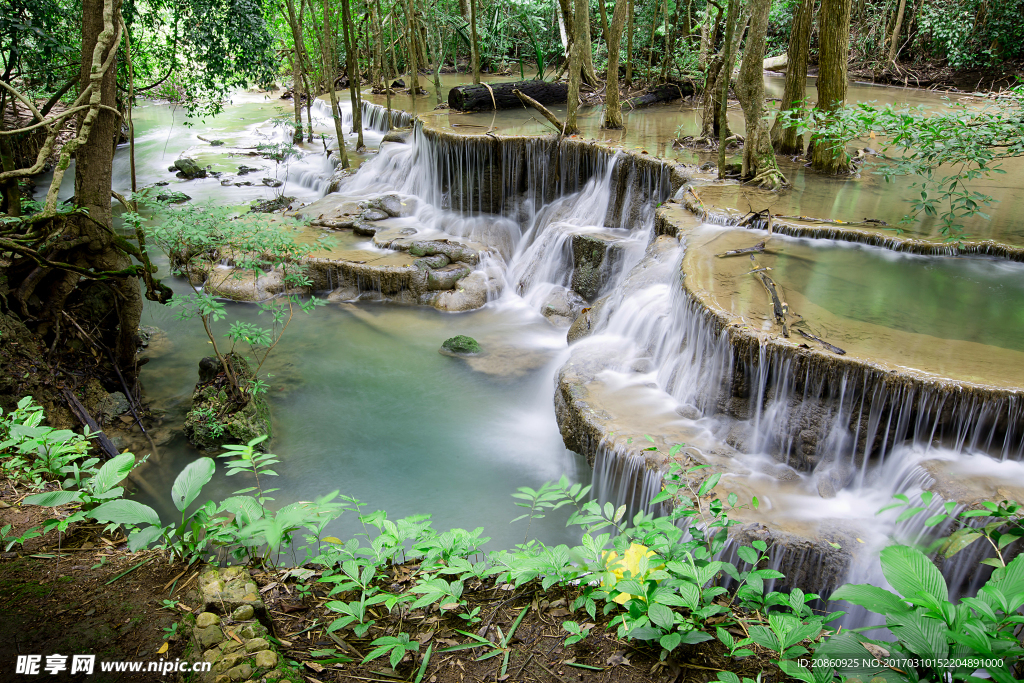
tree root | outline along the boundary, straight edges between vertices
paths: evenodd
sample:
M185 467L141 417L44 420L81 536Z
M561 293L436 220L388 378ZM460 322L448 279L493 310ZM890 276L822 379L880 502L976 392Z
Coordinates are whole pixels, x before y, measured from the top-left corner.
M746 183L748 185L753 185L761 189L772 191L778 191L790 185L784 175L776 168L770 168L761 172Z

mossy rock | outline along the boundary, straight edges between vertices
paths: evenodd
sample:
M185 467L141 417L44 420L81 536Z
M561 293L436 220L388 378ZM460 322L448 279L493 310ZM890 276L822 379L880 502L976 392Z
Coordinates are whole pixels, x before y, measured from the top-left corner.
M264 395L254 396L241 406L232 398L228 379L217 357L207 357L200 362L200 381L193 392L193 404L185 419L184 432L190 443L201 449L214 449L226 444L244 444L260 436L272 436L272 431L269 405ZM246 386L253 379L254 375L245 359L234 353L225 356L240 386Z
M481 352L481 348L478 342L471 337L464 335L458 335L444 341L440 351L449 355L466 355L477 354Z

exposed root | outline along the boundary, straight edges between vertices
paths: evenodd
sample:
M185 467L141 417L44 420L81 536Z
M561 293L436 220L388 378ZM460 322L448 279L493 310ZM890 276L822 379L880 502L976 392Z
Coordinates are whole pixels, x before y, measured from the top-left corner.
M769 168L760 173L746 183L748 185L753 185L761 189L772 191L778 191L790 185L784 175L776 168Z

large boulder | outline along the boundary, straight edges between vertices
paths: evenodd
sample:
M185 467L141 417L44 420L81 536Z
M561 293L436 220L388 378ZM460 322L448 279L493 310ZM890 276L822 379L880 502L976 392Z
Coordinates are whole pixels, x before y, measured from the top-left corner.
M476 264L479 260L479 256L476 251L458 243L445 240L434 240L432 241L417 241L410 244L409 253L415 256L431 256L437 254L445 254L452 262L459 261L470 264Z
M621 255L621 250L616 239L604 235L583 233L573 235L571 242L573 261L573 270L571 278L571 289L588 301L593 301L609 278Z
M381 142L407 143L412 133L412 128L395 128L384 135Z

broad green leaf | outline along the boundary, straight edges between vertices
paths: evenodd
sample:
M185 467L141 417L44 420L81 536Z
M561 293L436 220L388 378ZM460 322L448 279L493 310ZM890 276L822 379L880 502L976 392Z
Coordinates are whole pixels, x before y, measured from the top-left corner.
M211 480L215 470L215 463L211 458L203 457L190 463L178 475L172 487L172 497L174 504L179 511L183 511L196 499L204 485Z
M673 611L668 607L659 603L654 603L648 606L648 616L653 623L658 626L665 629L670 629L674 622L675 617Z
M926 617L923 611L917 610L903 614L887 616L887 625L892 633L913 653L923 658L945 657L948 653L948 645L945 636L946 627L944 623L936 619Z
M82 493L78 491L53 491L31 495L24 499L23 503L29 505L48 507L54 507L81 500Z
M885 615L902 613L910 610L910 608L903 599L889 591L872 585L848 584L841 587L830 596L829 600L845 600L877 614Z
M101 522L111 522L121 524L139 524L146 523L161 526L160 520L155 510L150 507L132 500L114 500L101 505L91 512L92 517Z
M894 545L884 549L880 554L883 574L892 586L905 598L912 601L917 599L920 592L930 596L937 602L946 602L948 598L948 590L943 576L929 558L919 551L908 546Z
M128 547L131 552L135 552L139 550L147 547L161 536L163 530L158 526L150 526L143 529L134 531L128 536Z
M101 467L91 481L92 490L94 494L104 493L122 481L131 471L135 464L135 456L130 453L124 453L109 460Z

